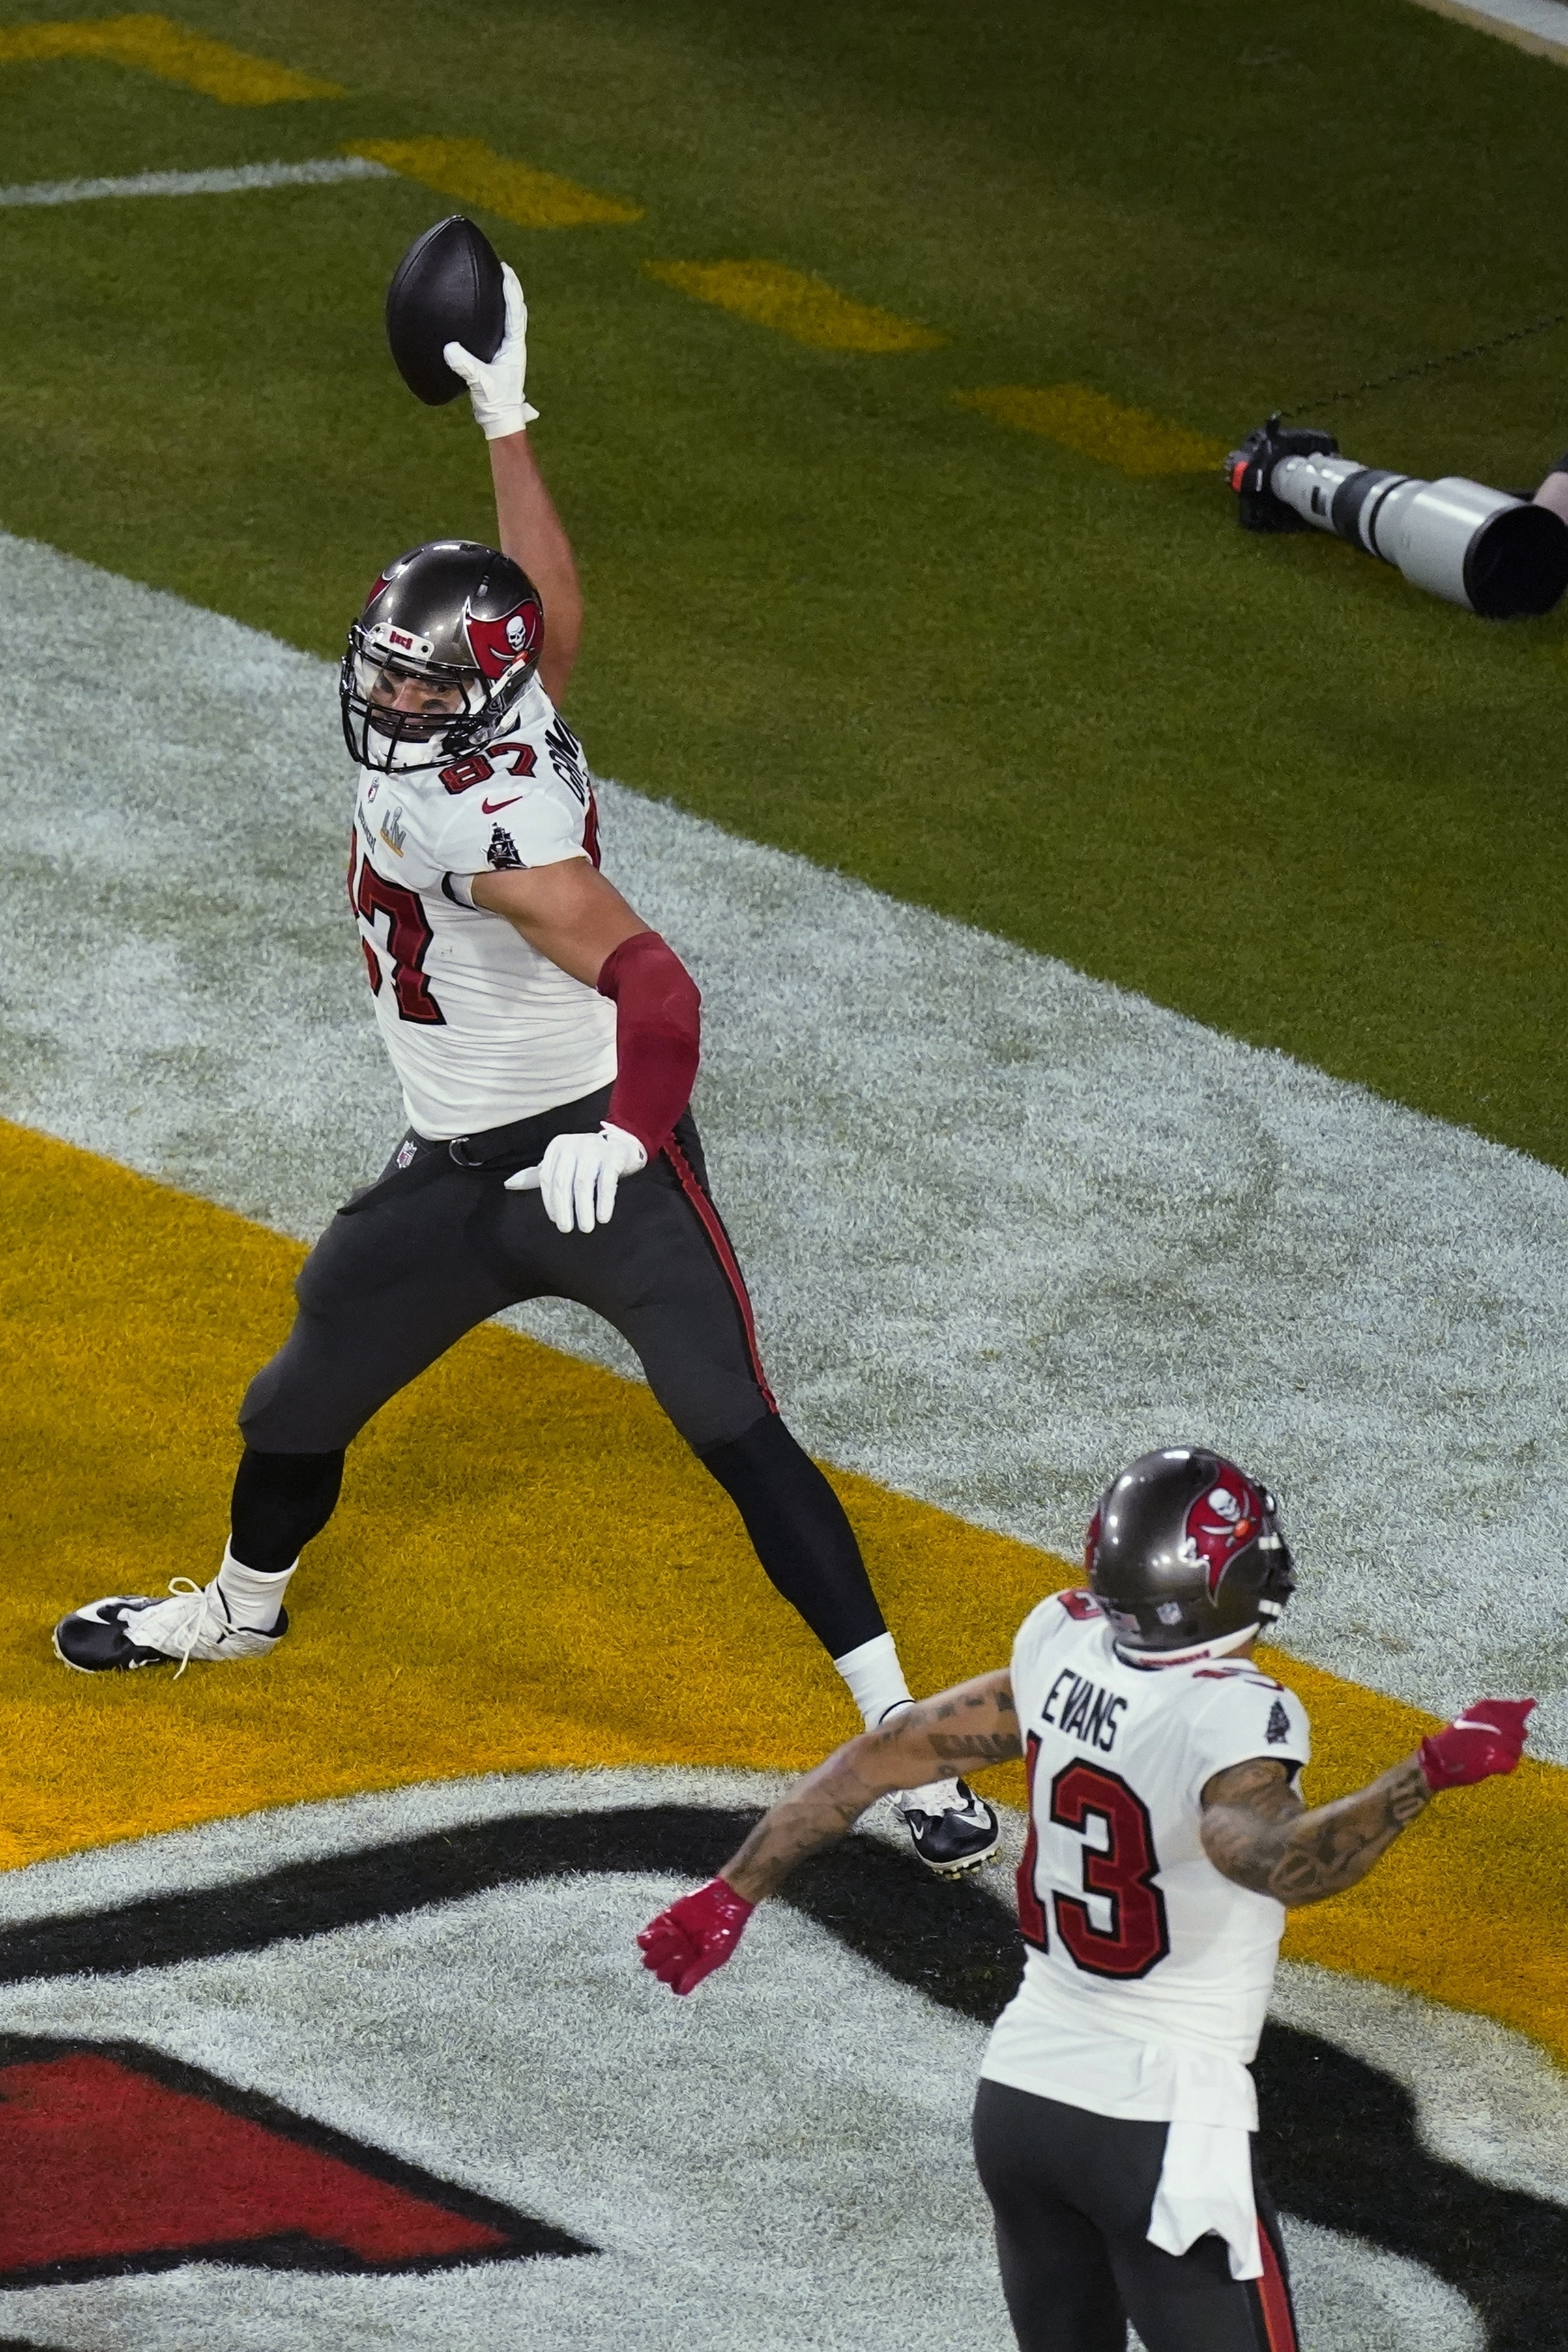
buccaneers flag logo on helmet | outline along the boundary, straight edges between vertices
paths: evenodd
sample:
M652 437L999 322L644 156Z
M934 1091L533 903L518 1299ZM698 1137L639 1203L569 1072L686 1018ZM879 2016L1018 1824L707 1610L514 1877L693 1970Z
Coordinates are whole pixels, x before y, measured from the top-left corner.
M499 678L519 660L532 657L537 651L543 615L537 599L529 598L498 619L480 619L468 613L465 617L465 634L478 668L488 681Z
M1195 1500L1187 1512L1183 1549L1196 1564L1204 1564L1210 1598L1215 1597L1228 1563L1258 1535L1267 1508L1264 1499L1235 1466L1222 1461L1216 1482Z

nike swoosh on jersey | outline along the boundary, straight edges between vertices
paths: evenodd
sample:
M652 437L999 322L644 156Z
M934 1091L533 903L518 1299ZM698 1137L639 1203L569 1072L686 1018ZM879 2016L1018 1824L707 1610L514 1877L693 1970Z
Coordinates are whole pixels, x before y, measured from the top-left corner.
M498 803L492 803L486 799L482 803L483 814L493 814L512 804L523 796L516 795Z

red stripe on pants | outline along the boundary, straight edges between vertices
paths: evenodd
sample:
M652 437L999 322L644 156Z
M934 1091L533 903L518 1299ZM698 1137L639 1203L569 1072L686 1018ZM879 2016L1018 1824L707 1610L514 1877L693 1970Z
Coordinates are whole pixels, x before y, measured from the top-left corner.
M1300 2352L1288 2287L1274 2245L1260 2221L1258 2226L1259 2251L1263 2264L1263 2276L1256 2283L1268 2352Z
M760 1356L752 1306L742 1272L723 1224L680 1147L672 1139L663 1149L687 1198L700 1218L742 1315L748 1353L752 1372L769 1412L776 1413L779 1409L769 1386Z

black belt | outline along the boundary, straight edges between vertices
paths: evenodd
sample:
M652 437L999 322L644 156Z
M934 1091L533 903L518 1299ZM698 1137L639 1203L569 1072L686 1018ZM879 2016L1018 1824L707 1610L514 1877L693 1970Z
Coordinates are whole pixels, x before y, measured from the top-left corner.
M596 1131L608 1103L611 1089L607 1086L583 1097L496 1129L447 1140L446 1149L452 1164L472 1171L504 1171L509 1173L537 1163L548 1143L558 1134Z
M558 1134L595 1131L603 1119L611 1090L608 1085L587 1096L496 1129L449 1139L418 1138L407 1164L395 1165L388 1172L352 1198L338 1211L340 1215L353 1214L381 1201L389 1191L402 1195L422 1190L452 1165L466 1171L511 1174L538 1163L550 1141Z

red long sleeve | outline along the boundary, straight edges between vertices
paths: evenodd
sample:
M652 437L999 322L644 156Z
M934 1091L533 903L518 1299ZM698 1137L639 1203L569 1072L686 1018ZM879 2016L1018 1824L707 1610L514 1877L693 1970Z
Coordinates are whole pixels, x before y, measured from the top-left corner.
M689 1102L700 1059L700 996L683 963L657 932L641 932L622 942L604 961L596 989L616 1005L617 1072L605 1121L637 1137L651 1159L662 1149Z

